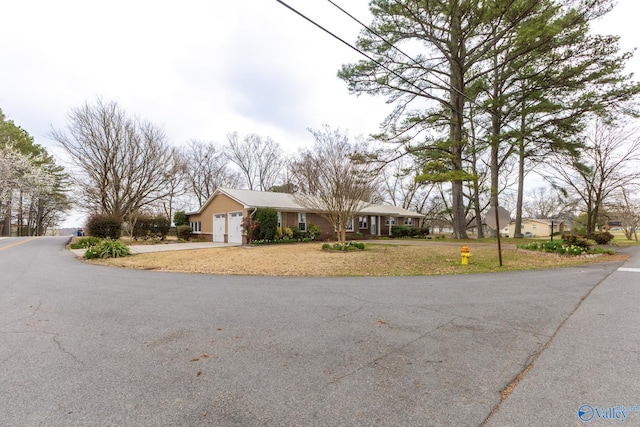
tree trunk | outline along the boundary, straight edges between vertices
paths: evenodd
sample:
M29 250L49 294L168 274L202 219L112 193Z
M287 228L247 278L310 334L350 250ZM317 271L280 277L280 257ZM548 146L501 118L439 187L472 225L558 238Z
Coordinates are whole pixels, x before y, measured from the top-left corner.
M517 193L516 212L514 238L523 238L522 229L521 231L522 225L523 197L524 187L524 166L525 158L523 137L521 135L520 140L519 160L518 171L518 184Z
M452 147L453 167L454 174L459 173L461 177L453 179L452 184L453 237L457 239L467 239L463 184L463 149L464 145L463 136L463 114L465 98L464 75L463 65L465 53L461 24L461 11L453 5L457 10L452 11L450 50L453 54L450 60L450 76L451 80L450 99L451 118L450 127L450 139Z
M525 163L526 154L525 149L526 149L524 137L526 131L525 127L526 121L524 109L525 105L524 97L522 103L521 117L519 143L518 176L518 182L515 225L514 238L523 238L522 229L522 221L523 199L524 185Z
M493 101L493 106L490 111L491 119L491 129L492 133L491 137L490 156L490 206L497 210L499 204L498 196L499 192L499 159L498 161L501 130L501 124L500 109L498 102L500 96L499 75L499 70L497 66L497 55L493 59L495 69L493 79L493 89L492 93ZM496 237L500 230L492 230L492 237Z

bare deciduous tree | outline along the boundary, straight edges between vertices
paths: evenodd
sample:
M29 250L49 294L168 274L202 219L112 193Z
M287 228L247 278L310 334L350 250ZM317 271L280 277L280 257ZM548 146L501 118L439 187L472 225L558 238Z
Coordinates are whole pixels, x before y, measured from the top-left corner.
M417 182L414 177L419 174L419 166L413 162L413 158L401 157L391 163L383 170L384 183L384 198L390 201L392 205L419 212L424 214L427 203L436 184Z
M241 185L242 179L238 173L230 169L227 159L222 151L218 149L214 143L206 143L201 141L193 140L189 144L185 153L186 173L189 183L190 190L197 200L198 206L202 206L213 194L218 187L237 187Z
M620 194L618 196L618 201L612 207L617 215L622 224L621 228L627 240L633 240L638 241L637 231L640 227L640 201L637 197L633 198L628 188L621 188Z
M291 163L291 176L298 191L295 195L296 200L308 209L316 212L325 218L334 226L340 243L344 244L346 240L346 232L349 222L353 221L358 212L367 205L376 194L376 180L372 173L372 164L355 160L363 153L358 147L350 143L347 133L343 133L338 129L332 130L326 125L320 130L310 130L315 140L314 146L310 149L301 152L299 158Z
M542 186L535 189L528 193L526 202L524 203L523 208L526 216L530 218L546 219L549 218L559 218L573 210L574 206L574 202L568 199L563 192L552 188Z
M166 218L173 219L174 210L174 206L179 199L185 194L187 189L185 179L187 172L187 163L185 158L181 151L174 146L171 150L171 160L168 166L168 172L166 185L167 189L167 197L161 200L161 208Z
M62 145L70 155L79 172L72 177L82 194L80 205L87 210L114 215L124 220L149 205L165 197L168 191L167 179L170 174L171 160L171 151L166 137L163 131L152 123L128 116L126 110L113 101L106 102L98 98L94 104L86 103L70 111L66 130L52 130L52 138Z
M637 130L624 127L611 127L597 120L587 137L585 147L578 157L559 157L558 166L555 170L555 175L548 178L555 187L570 189L581 201L581 209L586 213L587 219L586 229L587 235L591 235L597 229L597 221L605 202L612 194L640 180L640 171L632 166L637 164L640 159L640 141Z
M264 138L254 133L240 138L237 132L227 135L228 143L227 158L239 168L246 181L248 189L252 190L267 191L277 184L285 164L281 149L278 143L269 138Z

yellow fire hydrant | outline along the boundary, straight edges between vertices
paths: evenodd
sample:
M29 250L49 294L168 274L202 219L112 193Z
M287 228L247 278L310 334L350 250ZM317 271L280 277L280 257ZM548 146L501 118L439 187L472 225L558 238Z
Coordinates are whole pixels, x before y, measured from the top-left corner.
M461 264L464 265L468 265L469 259L471 256L469 249L467 245L464 245L461 250L461 258L462 256Z

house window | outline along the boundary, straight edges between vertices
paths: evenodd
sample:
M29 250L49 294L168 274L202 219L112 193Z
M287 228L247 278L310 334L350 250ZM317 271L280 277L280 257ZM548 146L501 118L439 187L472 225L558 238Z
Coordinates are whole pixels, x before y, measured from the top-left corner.
M345 231L348 232L353 232L354 230L354 223L353 218L349 218L347 221L346 227Z
M359 225L359 229L368 229L367 218L366 216L364 217L359 217L358 219Z
M192 228L192 232L195 233L201 233L201 222L199 221L193 221L191 222L190 223L190 227Z
M394 226L396 222L396 221L395 217L387 217L386 221L386 225L389 226L389 225Z
M413 218L405 218L404 221L404 225L408 226L412 226L413 224Z
M306 213L298 213L298 227L300 231L305 232L306 232L306 225L307 221L306 217Z
M532 225L532 229L537 229L537 225Z
M282 212L277 211L277 226L281 228L282 228Z

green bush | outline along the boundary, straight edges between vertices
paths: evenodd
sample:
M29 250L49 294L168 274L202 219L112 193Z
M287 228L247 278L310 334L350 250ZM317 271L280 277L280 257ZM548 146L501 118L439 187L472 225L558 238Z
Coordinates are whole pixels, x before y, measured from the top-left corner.
M296 240L302 239L305 237L305 233L298 228L298 227L295 226L290 228L292 234L292 238Z
M408 226L404 225L394 225L396 226L392 226L391 231L392 237L397 238L405 237L409 237L413 235L414 231L413 227Z
M596 242L591 241L584 237L576 234L563 234L562 238L564 245L569 246L579 246L584 248L588 248Z
M168 218L158 215L160 216L142 216L137 219L134 225L132 236L136 240L140 238L144 240L151 238L160 238L164 241L170 229L171 224Z
M425 237L429 236L430 232L430 231L429 227L420 227L422 228L415 229L415 236L418 237Z
M253 240L271 240L275 239L278 220L277 210L270 208L257 208L253 216L255 223L258 224Z
M285 227L283 228L282 229L282 238L285 239L293 239L293 230L289 227Z
M71 244L70 243L70 248L73 249L82 249L89 248L95 246L100 243L102 239L98 237L88 236L90 237L83 237L79 239L75 242Z
M177 237L184 240L188 240L193 231L191 227L188 225L179 225L181 226L177 226L176 231Z
M121 242L117 240L105 239L97 246L93 248L97 251L97 256L104 259L109 258L115 258L127 256L131 255L130 249L126 245Z
M182 225L189 225L189 222L188 217L184 211L178 211L174 214L174 218L173 218L175 227L178 227Z
M87 225L87 229L90 236L102 238L109 238L113 240L117 240L120 237L122 228L122 219L114 215L104 214L93 214L88 220Z
M317 240L321 238L322 231L318 225L311 223L310 222L307 226L306 237L312 240Z
M589 252L589 253L598 254L604 254L611 255L615 254L615 251L612 249L608 249L598 246L599 247L592 248Z
M281 227L276 227L276 232L274 238L275 240L279 240L283 239L283 232Z
M595 232L591 237L597 244L604 245L608 244L614 239L614 235L607 231L603 231L601 232Z

